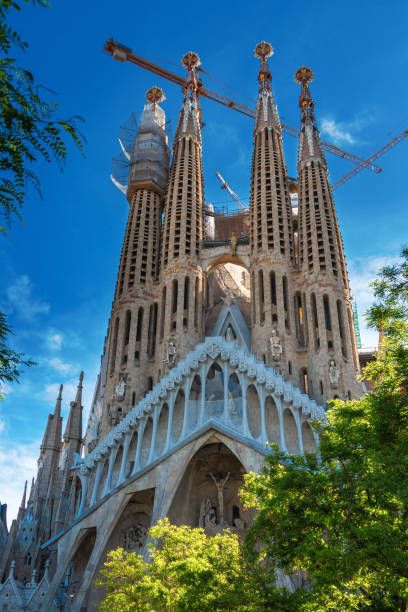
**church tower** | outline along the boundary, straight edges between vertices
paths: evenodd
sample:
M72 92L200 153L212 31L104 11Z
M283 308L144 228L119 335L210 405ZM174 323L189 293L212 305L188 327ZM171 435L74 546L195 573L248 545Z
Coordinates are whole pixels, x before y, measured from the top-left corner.
M203 238L204 205L200 109L199 104L199 86L197 71L200 61L198 55L189 51L183 58L182 63L187 70L187 75L184 87L184 99L178 122L173 151L173 156L166 198L165 213L161 259L161 295L159 337L162 358L165 372L172 365L176 351L177 359L184 357L203 337L203 277L200 259L201 242Z
M162 90L156 86L147 91L147 100L131 155L127 194L130 208L122 250L108 334L108 357L101 425L98 436L103 437L143 396L153 385L153 378L149 376L148 365L156 358L156 331L158 320L157 282L159 277L161 220L164 196L167 184L170 155L165 127L165 112L158 104L165 99Z
M301 357L300 380L304 391L321 403L336 396L344 399L358 397L361 393L356 381L356 372L358 368L358 358L353 321L353 311L342 241L327 171L327 165L314 115L314 103L308 86L313 78L312 70L303 66L295 72L295 82L301 85L299 104L301 111L301 123L298 154L299 222L299 290L295 295L294 311L299 347L304 347Z
M251 295L252 307L252 341L253 351L259 359L270 365L280 368L283 373L287 357L288 340L292 331L290 311L291 278L290 273L293 260L293 230L291 206L286 169L282 145L282 132L278 112L271 85L272 79L267 60L273 53L272 45L263 41L255 47L255 56L261 60L258 78L259 85L254 132L254 143L252 165L250 208L251 225L250 234ZM281 340L282 352L271 354L270 337L273 330Z

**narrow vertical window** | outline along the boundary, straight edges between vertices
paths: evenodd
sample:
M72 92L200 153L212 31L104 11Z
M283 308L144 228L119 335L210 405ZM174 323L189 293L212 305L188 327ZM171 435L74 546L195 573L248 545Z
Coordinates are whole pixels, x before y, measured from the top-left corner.
M131 318L131 312L127 310L126 314L124 330L124 341L123 343L126 347L129 343L130 332Z
M271 297L271 301L273 305L276 305L276 279L275 272L273 271L271 272L270 273L270 287Z
M139 307L138 313L137 324L136 336L136 340L138 343L141 339L142 333L143 317L144 311L143 307Z
M315 329L318 329L318 321L317 306L315 293L311 293L311 308L312 312L313 324Z
M116 318L113 335L113 340L111 348L111 366L110 371L111 375L114 372L116 359L117 343L118 334L119 322L119 318Z
M196 330L198 327L198 320L199 300L199 278L196 278L195 285L195 292L194 313L194 326Z
M178 281L175 279L172 284L172 314L174 314L177 312L178 296Z
M326 330L330 331L332 330L331 323L329 300L328 296L325 294L323 297L324 314L325 318L325 324Z
M184 304L183 306L184 310L188 310L189 306L189 295L190 281L189 277L187 277L185 278L184 287Z
M166 287L164 287L162 291L161 315L160 328L160 340L162 340L164 335L165 314L166 308Z
M264 290L263 275L263 271L261 270L259 270L258 275L258 282L259 288L258 286L259 294L259 298L260 304L263 304L264 302Z

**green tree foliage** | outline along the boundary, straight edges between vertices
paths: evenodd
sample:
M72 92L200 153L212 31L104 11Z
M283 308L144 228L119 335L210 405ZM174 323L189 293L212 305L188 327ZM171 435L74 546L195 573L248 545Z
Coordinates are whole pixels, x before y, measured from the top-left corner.
M259 511L247 542L249 554L255 560L264 554L269 560L270 581L274 579L277 570L282 569L290 575L304 571L309 584L288 597L286 610L406 610L408 602L408 343L407 325L408 305L408 249L404 249L399 265L384 268L373 285L377 302L368 312L369 325L382 329L384 338L376 360L367 366L363 375L374 382L374 390L356 401L333 401L327 414L327 421L316 426L321 439L320 457L286 455L275 446L261 475L251 474L247 476L243 499L247 506L256 507Z
M54 118L58 103L41 99L32 73L19 67L15 58L10 57L13 49L25 50L28 46L7 22L10 10L20 10L20 3L15 0L0 0L0 233L7 235L13 217L22 218L21 211L29 183L41 194L39 180L31 165L39 159L56 162L57 166L62 169L67 156L67 148L64 137L68 136L83 153L84 139L76 125L81 118L77 116L66 119ZM24 359L23 355L10 349L7 343L7 337L11 332L4 314L0 312L0 383L18 381L21 366L31 366L34 362ZM31 0L32 4L41 7L49 6L47 0ZM27 4L31 1L25 0Z
M24 51L28 46L8 24L7 19L11 9L21 10L20 4L15 0L0 0L0 183L0 232L7 233L13 216L21 219L21 209L26 195L27 187L30 183L40 194L40 182L31 165L41 158L48 162L55 161L58 167L62 168L67 156L67 147L64 136L69 136L82 152L84 139L76 125L81 118L77 116L67 119L55 118L58 104L41 98L34 77L31 72L18 66L16 59L9 55L18 47ZM48 6L47 0L31 0L32 4L42 7Z
M164 611L169 612L214 612L219 610L240 611L256 611L262 609L261 600L261 591L255 587L257 582L256 571L263 571L255 564L251 569L246 565L237 536L226 531L223 535L208 538L202 529L171 525L166 518L150 529L149 536L153 542L148 546L150 558L148 563L137 553L129 553L120 548L109 553L107 562L101 572L102 578L97 581L97 585L105 588L106 597L98 609L102 612Z
M25 360L23 355L14 351L8 347L7 336L12 333L7 324L6 319L4 314L0 312L0 400L3 399L2 383L18 381L21 366L30 366L35 364L29 360Z

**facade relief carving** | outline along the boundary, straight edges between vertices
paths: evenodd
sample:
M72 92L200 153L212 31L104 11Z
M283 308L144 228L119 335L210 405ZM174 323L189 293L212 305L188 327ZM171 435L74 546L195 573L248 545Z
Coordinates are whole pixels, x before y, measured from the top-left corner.
M139 522L134 525L128 528L122 532L121 537L121 543L124 549L128 552L132 552L141 553L145 544L147 537L147 528L141 523Z
M332 387L337 387L339 382L340 375L340 371L336 364L335 360L331 360L329 364L329 380Z

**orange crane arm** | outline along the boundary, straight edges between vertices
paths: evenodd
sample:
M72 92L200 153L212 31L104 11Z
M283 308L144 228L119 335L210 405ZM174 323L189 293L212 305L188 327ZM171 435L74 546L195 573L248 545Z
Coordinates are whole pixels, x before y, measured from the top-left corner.
M235 203L236 202L243 210L248 210L248 206L242 203L238 195L233 191L225 180L217 170L216 175L219 179L221 183L221 187L222 189L226 189L231 196Z
M154 64L146 60L135 55L132 50L125 46L117 43L112 39L108 39L105 45L105 50L109 53L116 59L122 62L128 61L134 64L168 80L182 87L184 86L185 82L181 77ZM255 118L256 114L255 110L201 86L199 90L200 95L217 102L227 107L251 118ZM352 154L346 152L335 146L325 142L321 142L325 150L337 156L355 163L359 167L369 169L377 173L381 173L381 168L372 163L372 161L364 160ZM281 123L282 131L296 137L300 136L298 130L288 125Z
M395 137L376 152L370 157L369 157L367 161L374 161L386 153L404 139L408 136L408 130L406 130L399 135ZM347 174L340 178L337 182L332 185L332 190L336 189L352 178L353 176L357 174L364 168L360 165Z

